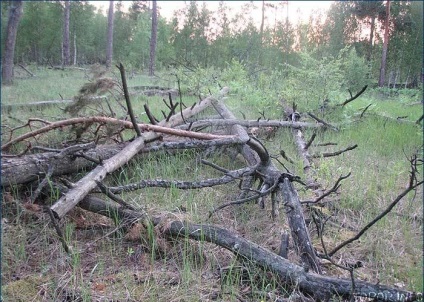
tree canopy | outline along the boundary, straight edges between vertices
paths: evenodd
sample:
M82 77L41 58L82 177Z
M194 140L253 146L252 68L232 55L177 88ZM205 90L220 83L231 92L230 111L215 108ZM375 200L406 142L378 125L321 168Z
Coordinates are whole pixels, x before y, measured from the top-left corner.
M318 11L312 14L308 22L295 24L287 18L285 10L286 2L265 2L265 6L258 2L249 2L235 12L222 0L217 10L211 10L206 3L188 1L183 9L176 11L172 20L165 19L161 14L161 6L166 4L158 2L156 54L156 70L176 65L223 68L234 59L253 70L260 68L287 70L287 65L298 66L306 54L314 59L348 57L362 66L362 58L368 63L367 77L370 81L377 82L380 65L384 27L385 1L364 2L360 1L335 1L326 13ZM65 1L24 1L23 15L17 34L15 62L45 64L60 64L61 59L63 17ZM409 82L418 79L421 73L423 42L423 2L397 1L392 3L389 33L390 44L388 52L386 81ZM149 67L149 49L152 22L151 3L147 1L133 1L129 9L125 9L120 1L115 1L113 59L133 68L145 69ZM107 14L86 1L71 1L69 32L72 62L79 64L106 63L106 42ZM7 22L8 3L2 2L2 32ZM263 28L252 17L262 13L263 8L265 21ZM3 51L5 43L4 37L1 42Z

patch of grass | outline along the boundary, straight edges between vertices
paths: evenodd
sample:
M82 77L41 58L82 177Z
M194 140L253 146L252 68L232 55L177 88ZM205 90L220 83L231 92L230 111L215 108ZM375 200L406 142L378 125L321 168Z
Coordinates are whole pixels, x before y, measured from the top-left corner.
M17 203L3 199L3 215L10 223L3 232L2 277L6 286L5 295L15 301L39 300L43 289L46 298L62 299L64 288L86 301L98 299L132 299L140 301L191 301L206 300L237 301L242 298L252 301L265 300L269 294L286 297L291 291L282 287L274 276L236 258L229 252L208 243L188 240L174 241L163 238L159 228L140 228L131 241L124 232L114 232L114 222L77 211L60 223L66 240L74 252L70 257L65 254L54 232L40 216L39 221L16 205L25 193L23 188L14 187L9 194ZM332 215L334 224L326 226L324 237L327 247L334 247L349 238L386 208L407 185L409 167L407 157L417 150L422 154L422 130L411 123L402 123L367 114L359 122L350 123L355 115L370 103L375 104L368 111L395 117L408 114L408 120L415 121L422 112L422 106L405 106L412 97L400 92L402 99L398 102L394 96L385 101L370 94L353 101L346 107L324 115L327 121L343 124L340 131L318 131L315 143L336 142L337 146L311 147L310 153L335 151L357 143L359 148L333 158L313 159L313 176L328 190L339 176L351 172L353 176L343 181L338 194L332 196L326 205L325 212ZM372 228L360 239L335 255L336 260L363 261L364 267L356 271L357 277L374 282L397 284L411 290L422 291L422 221L413 218L422 217L422 187L415 193L408 194L391 213ZM136 207L146 209L153 214L164 213L174 219L189 220L196 223L213 223L238 233L260 245L278 253L281 231L288 229L282 204L279 216L274 222L270 217L270 200L265 200L265 210L261 210L254 202L227 208L207 220L209 211L219 205L237 198L238 183L198 190L186 190L151 188L121 194L122 198ZM205 155L200 151L174 151L143 155L138 159L130 162L107 178L108 185L116 186L148 179L183 180L198 180L222 176L220 172L201 164L198 159ZM74 70L58 71L39 69L36 78L17 80L15 85L2 91L2 98L7 103L57 99L59 93L65 98L72 98L87 79L84 72ZM269 94L257 91L243 82L230 89L230 96L224 101L236 116L257 119L263 110L267 118L281 118L281 110L277 108L276 92ZM271 155L277 157L290 172L304 178L303 163L297 152L291 130L281 128L272 139L264 142ZM29 117L41 117L51 121L68 117L60 108L52 107L2 115L2 123L14 126L24 124ZM148 122L143 106L146 102L159 120L165 107L161 97L133 96L132 102L139 121ZM140 74L128 78L129 86L157 85L176 88L175 76L165 74L155 78ZM55 131L40 137L38 143L49 146L57 146L62 141L75 139L75 131ZM229 169L240 168L244 163L229 158L226 153L215 153L209 160ZM299 110L304 112L320 107L317 101L299 100ZM88 115L108 112L109 108L103 104L90 106L84 113ZM301 199L312 199L314 194L296 185ZM116 101L110 101L111 106L118 116L127 114ZM348 277L347 272L334 268L325 268L329 274ZM197 96L184 96L183 101L188 106L198 100ZM281 149L295 162L290 164L280 156ZM320 244L311 224L313 240L319 250ZM308 140L314 131L306 130L303 136ZM126 139L134 136L132 130L124 133ZM289 259L297 262L297 256L291 251ZM20 292L14 289L23 286L31 289ZM119 80L117 72L113 71L109 75ZM284 171L284 167L275 160L275 164ZM347 98L340 92L340 102ZM225 275L221 275L222 268L228 268ZM52 194L50 203L59 197ZM53 89L49 82L56 84ZM202 114L207 116L212 110Z

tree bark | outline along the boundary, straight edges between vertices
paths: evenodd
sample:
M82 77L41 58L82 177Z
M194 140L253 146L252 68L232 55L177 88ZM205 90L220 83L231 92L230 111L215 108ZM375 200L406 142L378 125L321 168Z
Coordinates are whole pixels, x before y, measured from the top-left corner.
M108 22L107 35L106 56L106 66L108 69L111 65L113 56L113 39L114 19L114 1L111 0L110 2L108 14Z
M369 47L366 59L368 63L369 61L370 63L372 54L373 46L374 35L375 25L376 15L372 15L371 18L370 32Z
M14 72L13 74L14 64L14 56L16 40L17 33L18 27L23 11L23 1L10 1L8 22L7 27L6 38L2 68L2 83L6 85L11 85L13 82Z
M382 56L381 63L379 80L378 85L379 87L383 87L384 85L386 68L387 54L388 49L389 31L390 8L390 0L387 0L386 7L386 11L385 28L383 45L382 52Z
M315 301L326 301L333 296L347 299L351 296L352 280L320 275L308 272L303 268L276 254L226 229L211 225L193 224L186 221L177 220L173 221L164 219L164 215L157 217L148 217L147 214L125 209L104 202L100 199L93 196L88 196L78 204L82 208L115 219L117 214L120 219L134 222L138 220L148 221L159 226L163 234L172 237L181 238L189 238L194 240L213 243L230 251L237 256L252 262L266 270L270 270L278 275L287 286L296 286L303 292L314 297ZM355 280L355 289L353 296L374 298L380 301L399 302L416 301L421 298L423 294L395 289L388 286Z
M76 34L74 31L73 44L74 48L73 51L74 49L73 60L73 65L76 66L77 64L77 47L76 38Z
M42 152L44 153L32 154L20 157L6 158L8 157L2 157L1 162L1 185L3 188L19 184L24 184L33 181L35 181L43 177L51 166L53 170L53 176L75 173L84 169L91 169L96 165L92 162L80 157L74 158L70 156L58 157L58 153L54 152ZM93 158L106 160L121 151L127 144L118 144L114 145L109 145L99 146L94 149L83 152Z
M62 51L62 66L66 66L70 65L70 42L69 33L70 13L70 0L66 0L64 6L63 32Z
M284 178L283 182L280 186L289 226L290 226L292 238L296 248L296 252L301 258L305 268L310 269L317 273L322 274L321 268L313 247L307 227L305 223L302 207L297 193L294 188L292 183L286 178Z
M153 76L155 72L155 62L156 52L157 32L157 28L158 24L157 19L157 1L153 0L152 13L152 26L151 30L150 49L150 55L149 72L149 76Z
M102 182L109 173L111 173L125 164L130 160L145 146L145 141L156 139L159 135L153 132L148 132L137 138L123 149L122 151L116 154L107 160L104 161L88 174L77 182L74 187L56 202L51 208L56 218L63 218L70 210L90 193L90 191L97 187L97 182Z
M73 151L65 149L54 152L52 151L15 157L9 157L3 156L1 163L1 187L7 187L19 184L23 184L34 181L45 176L50 168L52 171L51 176L56 176L84 171L88 171L95 167L95 163L75 154L82 152L88 158L106 160L123 150L128 144L128 142L111 145L102 145L91 149L85 148L81 145L68 148L79 147ZM140 151L139 155L165 150L192 149L204 149L212 147L236 145L244 144L246 142L234 137L229 138L208 140L184 140L168 141L157 143L151 143ZM130 185L133 190L137 189L134 186ZM234 176L229 179L234 180ZM181 188L178 184L176 188Z
M146 141L151 141L159 136L157 133L153 132L155 128L159 126L172 127L184 121L183 114L186 112L194 114L199 111L201 107L205 108L208 107L203 104L203 106L196 106L193 108L186 108L183 112L174 115L167 121L160 122L158 126L154 125L151 125L152 129L145 129L150 132L144 133L126 146L123 150L96 167L96 168L76 183L75 187L68 192L55 203L51 208L52 211L57 218L62 218L76 205L90 193L90 191L97 187L97 182L101 182L108 174L114 171L126 163L140 151L144 146ZM221 97L228 93L228 88L225 87L221 90L220 95ZM213 98L209 98L206 100L201 101L207 104L211 102Z
M254 152L252 150L249 146L245 145L242 147L241 154L246 160L249 165L252 166L256 165L259 161L259 156ZM234 120L236 118L231 111L227 108L223 102L214 101L212 104L219 114L225 119L230 119ZM249 137L246 129L242 126L235 124L230 129L229 134L236 135L241 139L248 139Z

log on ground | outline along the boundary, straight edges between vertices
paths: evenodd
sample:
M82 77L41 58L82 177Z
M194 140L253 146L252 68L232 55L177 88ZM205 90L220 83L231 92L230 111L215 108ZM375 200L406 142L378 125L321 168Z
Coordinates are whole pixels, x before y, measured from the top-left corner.
M134 221L141 220L150 222L159 227L164 235L176 238L189 238L198 241L204 241L212 243L231 251L235 256L243 258L254 263L265 270L269 270L277 274L287 286L296 286L305 294L313 296L315 301L322 301L334 296L348 299L351 295L352 283L350 279L339 278L306 272L304 268L226 229L211 225L195 224L185 221L165 220L166 215L146 219L146 214L110 205L95 197L88 196L78 205L82 208L112 218L117 215L122 219ZM380 301L397 302L417 301L422 299L422 294L398 289L386 285L374 284L365 281L355 280L355 290L353 295L359 297L376 298Z

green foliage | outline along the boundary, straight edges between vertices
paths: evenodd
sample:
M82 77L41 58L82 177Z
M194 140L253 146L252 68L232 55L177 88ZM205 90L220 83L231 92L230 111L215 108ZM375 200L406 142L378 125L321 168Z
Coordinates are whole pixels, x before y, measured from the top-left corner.
M358 56L355 48L351 47L346 47L340 51L339 56L341 61L340 70L342 72L344 80L343 83L343 89L349 89L352 91L359 91L363 87L368 84L369 84L369 80L367 80L367 76L370 72L369 68L364 57Z
M284 88L283 95L290 101L298 102L307 106L321 102L325 99L333 99L341 89L343 81L343 75L341 71L341 60L331 57L324 57L320 60L316 59L310 53L300 53L300 61L298 66L287 65L288 73L288 77L287 84Z
M36 62L39 64L44 64L48 61L52 62L61 60L61 31L56 29L62 28L61 20L62 8L60 2L48 2L30 1L24 3L23 11L24 11L18 30L16 45L16 56L20 61L27 62Z
M313 13L308 22L295 25L288 19L281 18L285 13L285 3L274 2L265 4L265 25L262 31L252 16L261 8L255 1L242 6L234 12L222 1L216 11L211 11L205 3L189 1L183 9L175 12L172 23L159 15L156 61L158 70L172 66L196 67L223 69L234 59L242 63L250 74L255 74L260 77L258 70L264 69L286 71L286 64L302 68L306 66L319 67L318 71L306 80L310 83L315 83L318 76L331 83L334 72L319 66L305 58L305 53L325 63L329 62L335 69L342 68L343 88L356 89L368 81L376 82L380 67L382 37L381 30L384 13L383 1L368 3L357 1L334 2L326 15L321 12ZM392 5L392 18L386 79L391 82L420 84L421 60L423 53L423 3L419 1L394 1ZM24 12L18 32L15 61L26 63L57 64L61 62L63 2L24 2ZM150 9L145 2L134 2L127 12L122 3L117 2L115 13L114 48L114 60L136 69L146 68L149 60L149 43L151 27ZM76 54L76 64L104 63L105 55L107 16L86 1L72 1L70 21L71 55ZM326 83L312 96L321 98L331 94L332 87ZM2 33L7 23L7 2L2 2ZM371 36L363 33L370 31L373 21L375 30L371 44ZM294 98L305 98L293 92L299 86L291 83ZM274 19L270 15L281 16ZM333 58L342 59L338 63ZM299 76L305 75L297 72Z

